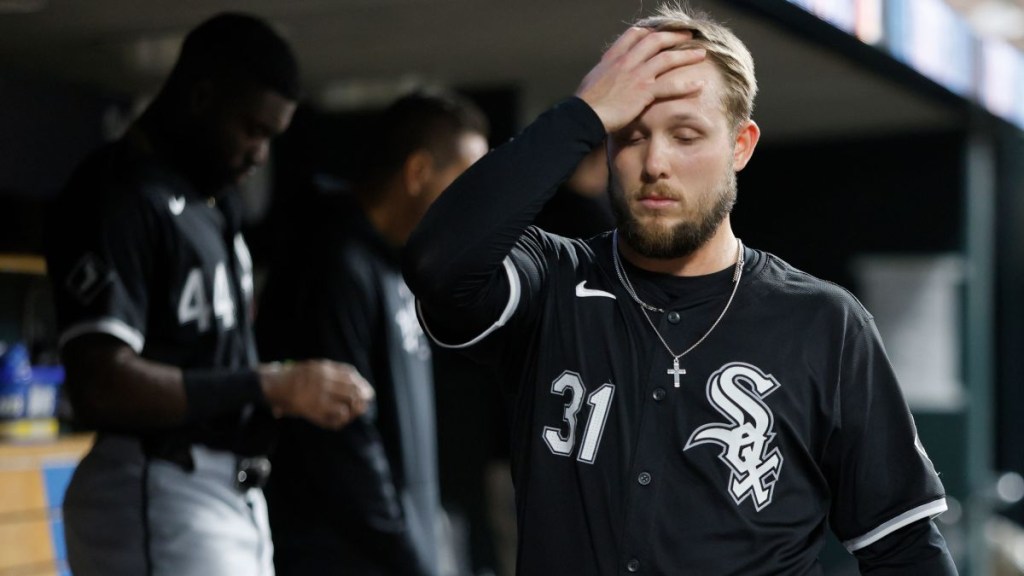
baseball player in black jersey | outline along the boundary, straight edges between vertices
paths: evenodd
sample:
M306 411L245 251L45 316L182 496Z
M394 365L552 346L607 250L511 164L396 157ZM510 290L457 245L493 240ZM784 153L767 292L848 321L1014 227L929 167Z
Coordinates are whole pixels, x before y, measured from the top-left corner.
M733 33L703 16L665 7L625 32L584 79L576 95L541 116L517 138L489 154L457 180L434 205L408 243L404 267L407 283L418 297L423 327L438 343L459 347L498 366L510 412L519 533L518 572L524 574L778 575L823 573L817 557L829 526L868 574L956 574L948 551L931 518L946 509L943 487L920 442L870 314L847 291L796 270L775 256L743 245L731 230L729 214L736 197L735 173L747 165L760 133L750 117L756 86L751 55ZM530 226L533 217L578 161L606 138L617 229L584 241L555 236Z
M353 194L325 198L313 206L287 257L272 268L262 300L257 332L261 353L268 358L295 359L320 356L352 363L369 381L377 394L370 411L339 431L327 431L300 421L283 421L279 445L273 457L275 475L266 489L276 548L275 565L282 576L315 574L435 576L440 573L438 526L441 518L430 345L416 320L413 296L402 279L397 253L429 205L465 168L487 152L486 121L477 108L457 95L434 92L408 94L387 108L369 130L366 155Z
M299 363L287 366L258 365L251 326L253 265L241 234L235 189L252 168L266 162L270 139L288 126L297 96L297 66L288 47L266 24L252 17L228 14L211 18L189 34L173 72L155 101L122 139L96 152L81 165L59 200L49 234L47 261L53 282L67 386L77 419L98 430L96 443L75 471L64 502L64 524L69 563L75 575L206 574L272 574L272 547L260 484L268 472L266 457L273 414L301 416L321 426L339 427L364 411L372 392L353 367L326 361Z

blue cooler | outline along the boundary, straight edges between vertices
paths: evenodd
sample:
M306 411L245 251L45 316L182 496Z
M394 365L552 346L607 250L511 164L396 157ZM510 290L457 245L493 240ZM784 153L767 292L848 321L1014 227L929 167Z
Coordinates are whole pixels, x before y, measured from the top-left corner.
M56 435L57 423L55 418L59 388L64 381L64 371L62 366L31 366L27 349L21 342L9 346L0 353L0 436L13 437L32 437Z

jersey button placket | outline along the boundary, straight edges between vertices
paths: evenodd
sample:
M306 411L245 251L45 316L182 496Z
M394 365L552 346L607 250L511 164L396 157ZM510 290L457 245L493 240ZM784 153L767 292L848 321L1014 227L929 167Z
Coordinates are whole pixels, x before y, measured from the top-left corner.
M660 474L675 451L674 444L662 441L675 431L673 410L666 410L673 400L669 393L672 379L668 378L666 383L665 362L652 362L646 379L650 387L645 390L639 425L635 442L637 447L628 479L628 501L623 529L624 536L621 546L622 554L618 564L620 573L648 573L659 570L654 565L647 566L640 562L642 558L653 558L655 546L654 528L658 523L651 519L666 513L658 498L658 491L665 489ZM668 326L664 325L659 328L668 334ZM657 475L659 482L653 482ZM662 323L667 324L663 315Z

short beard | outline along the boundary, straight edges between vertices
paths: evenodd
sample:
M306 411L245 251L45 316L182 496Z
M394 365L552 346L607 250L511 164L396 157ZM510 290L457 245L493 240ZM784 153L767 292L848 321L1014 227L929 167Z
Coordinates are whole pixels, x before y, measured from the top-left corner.
M645 228L631 213L624 194L615 192L610 188L611 203L618 229L629 246L643 257L658 259L670 259L688 256L707 243L715 233L722 222L731 212L737 197L737 187L736 174L730 170L718 189L714 191L713 204L706 209L702 206L697 220L681 222L668 230L658 227Z

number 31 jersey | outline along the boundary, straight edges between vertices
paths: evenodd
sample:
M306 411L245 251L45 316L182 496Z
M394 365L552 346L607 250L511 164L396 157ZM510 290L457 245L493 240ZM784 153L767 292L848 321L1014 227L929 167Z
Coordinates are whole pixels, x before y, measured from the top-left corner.
M452 345L500 367L512 428L512 453L520 539L519 574L814 574L822 571L817 559L828 525L851 552L864 548L905 526L946 510L943 488L921 444L870 315L847 291L812 277L765 252L745 248L745 269L734 299L718 326L674 368L671 358L698 342L720 315L732 291L732 268L707 276L683 278L653 274L623 263L640 299L665 311L648 313L664 344L618 277L613 264L611 233L584 242L557 237L530 227L505 261L509 297L502 318L471 342ZM423 324L437 334L454 333L459 319L428 316Z

